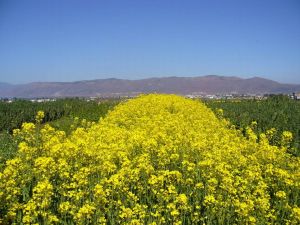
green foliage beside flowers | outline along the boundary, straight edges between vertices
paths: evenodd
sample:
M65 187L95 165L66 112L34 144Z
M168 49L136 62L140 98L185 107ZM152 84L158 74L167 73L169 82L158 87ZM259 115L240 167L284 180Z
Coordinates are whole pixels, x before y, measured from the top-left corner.
M56 101L44 102L33 102L25 100L17 100L10 103L6 102L0 102L0 132L5 131L12 132L12 130L21 127L22 123L27 122L34 122L37 111L44 111L43 123L47 122L56 121L67 116L72 118L77 117L82 119L86 119L90 121L98 121L101 116L103 116L119 102L118 100L106 100L102 102L92 101L88 101L81 99L72 98L70 99L57 99Z
M100 102L92 101L88 101L81 99L59 99L53 102L44 102L40 103L23 100L17 100L11 103L5 102L0 102L0 168L2 168L7 160L13 158L17 151L17 144L15 139L11 135L13 129L21 128L22 123L29 122L37 122L41 124L49 123L52 127L65 131L68 135L74 128L74 126L81 126L79 121L83 120L92 121L98 121L100 117L104 117L107 113L110 110L119 103L119 100L107 100Z
M289 152L294 155L300 156L300 101L297 101L290 99L286 96L272 96L265 100L218 100L206 101L206 105L211 108L217 113L222 109L222 116L228 119L228 120L245 134L247 127L254 121L257 123L253 129L258 136L262 133L265 133L269 136L270 144L280 146L282 142L282 136L284 131L290 131L293 137L289 148Z

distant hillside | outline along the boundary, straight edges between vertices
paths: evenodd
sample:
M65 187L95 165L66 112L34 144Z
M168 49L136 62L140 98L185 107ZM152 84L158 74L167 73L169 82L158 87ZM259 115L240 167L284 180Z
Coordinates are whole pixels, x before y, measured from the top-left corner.
M173 77L153 78L137 80L133 80L115 79L116 78L71 82L38 82L20 85L11 85L3 83L0 83L0 97L20 97L24 98L45 97L65 97L76 96L80 97L97 96L114 96L135 95L141 93L148 93L152 92L163 93L190 94L254 94L277 93L285 93L300 92L300 85L287 84L283 84L267 79L256 77L245 79L234 77L229 77L213 75L207 75L209 76L189 77Z
M11 89L13 85L6 83L0 82L0 94L2 90L3 91L6 91L10 89L10 87Z

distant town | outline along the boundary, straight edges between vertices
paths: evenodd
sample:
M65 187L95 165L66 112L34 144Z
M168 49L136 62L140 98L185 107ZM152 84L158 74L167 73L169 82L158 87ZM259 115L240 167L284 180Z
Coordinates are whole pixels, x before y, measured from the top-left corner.
M287 96L291 99L296 100L300 100L300 92L298 93L284 94L209 94L197 93L185 95L182 95L188 98L194 99L213 100L223 100L240 99L238 100L246 99L250 100L252 99L261 100L266 99L271 96L278 95L282 95ZM0 101L2 102L6 102L10 103L17 100L25 100L33 102L38 102L38 103L55 101L58 99L74 98L83 99L87 101L100 101L112 99L127 99L134 98L139 95L144 93L134 93L136 94L122 95L116 95L118 94L112 95L103 96L87 97L80 97L76 96L72 97L61 97L49 98L45 97L37 98L1 98L0 96Z

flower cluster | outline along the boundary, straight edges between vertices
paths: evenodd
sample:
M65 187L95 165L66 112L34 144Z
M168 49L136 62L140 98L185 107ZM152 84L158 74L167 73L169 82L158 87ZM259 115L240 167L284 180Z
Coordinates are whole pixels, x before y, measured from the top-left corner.
M20 139L18 154L14 159L7 161L7 165L0 174L0 220L5 223L26 224L192 224L300 224L300 159L290 155L282 148L270 145L267 138L262 136L259 143L249 127L247 134L249 138L245 138L240 131L233 128L225 119L219 118L202 103L173 95L162 95L150 94L122 103L97 123L90 123L76 129L69 135L48 125L41 127L30 124L24 124L23 128L14 134ZM283 138L286 142L291 138L289 133L285 133Z

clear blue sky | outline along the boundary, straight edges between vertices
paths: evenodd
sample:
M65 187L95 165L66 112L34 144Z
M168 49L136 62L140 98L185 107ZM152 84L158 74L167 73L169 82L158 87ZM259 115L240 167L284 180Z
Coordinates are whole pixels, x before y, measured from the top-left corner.
M0 82L19 83L25 83L35 81L68 81L96 79L113 77L135 79L150 77L171 76L194 76L212 74L246 77L259 76L287 83L300 83L300 0L179 0L100 0L96 1L86 0L79 1L73 0L0 0Z

